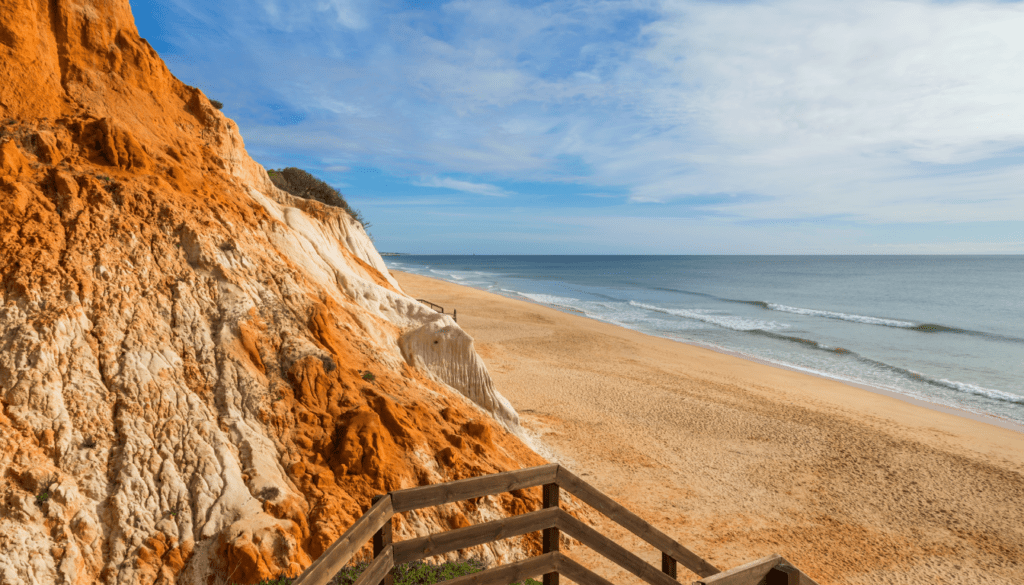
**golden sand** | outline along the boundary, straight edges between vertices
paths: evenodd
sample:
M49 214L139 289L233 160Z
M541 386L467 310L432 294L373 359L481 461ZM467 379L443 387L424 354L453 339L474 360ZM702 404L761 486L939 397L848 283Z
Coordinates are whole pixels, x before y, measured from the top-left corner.
M458 310L458 323L474 338L499 391L512 402L543 455L573 471L723 570L774 553L781 554L821 584L942 583L1017 585L1024 583L1024 433L1010 425L1001 426L837 382L643 334L546 307L424 277L392 271L407 293ZM571 554L616 583L638 582L631 575L578 546ZM600 529L631 550L660 567L660 553L622 531L603 525ZM688 583L697 577L680 567L679 581Z

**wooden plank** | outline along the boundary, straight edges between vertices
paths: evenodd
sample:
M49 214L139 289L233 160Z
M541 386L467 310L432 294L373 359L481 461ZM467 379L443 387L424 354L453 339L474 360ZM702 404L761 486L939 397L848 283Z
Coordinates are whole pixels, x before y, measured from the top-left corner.
M639 557L628 551L601 533L561 510L555 524L567 534L635 575L641 579L652 585L678 585L678 582L660 571Z
M533 557L507 565L503 565L468 575L441 582L445 585L507 585L527 579L536 577L545 573L555 570L556 553L549 553L544 555Z
M322 585L326 583L351 560L351 559L384 524L390 521L394 513L391 497L385 496L372 505L366 513L361 517L298 577L292 585Z
M722 573L694 582L694 585L756 585L766 578L771 571L780 565L784 568L795 570L799 576L796 581L801 585L818 585L815 581L790 563L783 557L777 554L773 554Z
M800 575L800 582L799 580L800 585L818 585L818 583L812 579L805 573L804 574L801 570Z
M557 555L556 560L556 568L558 572L579 585L613 585L613 583L591 571L570 558L561 553L553 553Z
M765 585L800 585L801 577L801 572L794 567L785 563L781 563L768 571L765 578Z
M542 504L545 509L559 509L560 489L557 483L544 484L542 490ZM558 528L552 527L543 529L542 538L542 553L558 552L560 548L560 536ZM543 585L559 585L560 580L558 571L544 574L543 579Z
M558 509L546 509L450 531L398 542L394 544L395 564L401 564L428 557L541 530L554 524L558 513Z
M662 555L662 572L673 579L677 579L677 561L669 555L663 552Z
M773 567L766 576L766 580L769 579L774 571L782 572L788 575L794 572L798 575L798 577L795 582L799 585L818 585L814 580L787 561L784 557L781 563Z
M694 582L694 585L757 585L773 567L786 560L777 553L763 558Z
M373 553L375 558L382 554L384 550L392 545L392 528L393 522L389 518L373 536ZM377 585L393 585L393 577L389 571ZM374 504L381 498L386 496L380 496L374 499Z
M606 495L563 468L559 467L557 473L557 482L561 487L664 553L670 556L700 577L706 577L719 573L720 570L622 506Z
M352 585L375 585L383 580L388 576L395 565L392 545L388 545L370 564Z
M556 463L519 470L505 472L451 482L400 490L391 493L395 513L427 507L436 506L454 502L527 488L555 482L556 471L559 467Z

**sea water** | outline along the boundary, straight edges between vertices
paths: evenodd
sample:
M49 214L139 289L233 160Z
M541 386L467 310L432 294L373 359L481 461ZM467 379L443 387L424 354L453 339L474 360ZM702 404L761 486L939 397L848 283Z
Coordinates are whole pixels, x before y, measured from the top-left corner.
M538 303L657 336L735 353L835 379L880 388L937 403L1024 423L1024 256L402 256L385 257L387 266Z

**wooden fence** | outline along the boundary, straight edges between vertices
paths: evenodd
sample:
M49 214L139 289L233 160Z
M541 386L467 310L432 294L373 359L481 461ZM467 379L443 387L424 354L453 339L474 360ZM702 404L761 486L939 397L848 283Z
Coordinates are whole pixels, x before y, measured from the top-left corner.
M559 549L559 534L563 532L607 558L651 585L678 585L676 565L680 564L702 578L693 585L817 585L778 554L723 572L556 463L542 466L445 483L395 491L375 498L370 508L299 577L292 585L326 585L369 540L373 541L373 560L353 585L392 585L390 571L396 565L538 531L542 532L542 555L445 581L445 585L504 585L542 575L544 585L559 585L559 575L583 585L612 585L608 581L561 553ZM392 517L398 513L492 495L542 485L542 509L535 511L458 529L397 542L392 541ZM559 493L562 488L662 552L660 570L559 508Z
M416 299L417 301L425 304L429 306L438 312L444 314L445 312L443 307L432 302L428 301L424 299ZM453 309L453 320L457 322L457 309Z

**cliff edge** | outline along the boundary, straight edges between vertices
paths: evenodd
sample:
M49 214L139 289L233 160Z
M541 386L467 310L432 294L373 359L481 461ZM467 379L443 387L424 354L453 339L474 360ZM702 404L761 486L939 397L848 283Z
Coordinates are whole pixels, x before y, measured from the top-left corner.
M248 156L237 128L199 91L176 80L150 46L138 36L127 0L0 0L0 277L0 583L216 584L299 573L369 506L371 496L389 490L524 467L543 461L515 436L516 413L494 388L469 336L455 323L403 294L359 224L341 210L275 189L264 169ZM498 517L536 506L536 494L522 493L400 518L396 530L401 537ZM478 554L516 558L536 542L512 539Z

